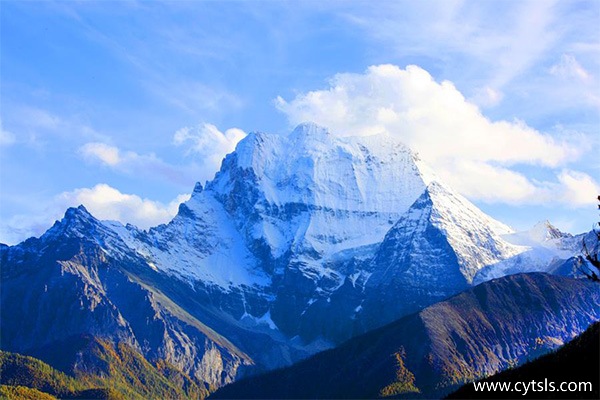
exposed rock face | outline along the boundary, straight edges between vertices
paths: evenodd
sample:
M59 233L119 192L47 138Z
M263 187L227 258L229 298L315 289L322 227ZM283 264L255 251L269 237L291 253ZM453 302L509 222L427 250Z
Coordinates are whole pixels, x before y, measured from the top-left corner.
M213 395L214 398L376 398L382 396L432 398L442 396L463 383L526 361L563 344L582 332L592 323L600 319L600 292L596 284L588 281L537 273L513 275L487 282L379 329L354 338L337 348L316 355L291 367L237 382L223 388Z
M64 358L74 357L80 349L74 343L71 349L69 339L85 336L91 336L129 345L150 360L165 360L191 376L216 388L233 380L241 366L253 364L251 358L225 338L209 328L174 302L146 277L136 272L143 271L147 275L148 267L144 261L135 256L116 235L81 208L68 210L64 220L57 224L39 239L30 239L19 246L2 249L2 300L1 304L2 322L1 339L3 349L26 354L38 352L42 359L46 350L60 343ZM114 258L102 248L108 241L113 248L122 248L119 259Z

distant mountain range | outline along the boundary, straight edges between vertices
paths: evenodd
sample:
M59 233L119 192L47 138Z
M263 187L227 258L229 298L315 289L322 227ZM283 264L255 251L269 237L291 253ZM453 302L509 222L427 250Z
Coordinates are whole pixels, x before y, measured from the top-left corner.
M572 276L574 258L580 251L582 237L562 233L545 221L529 232L518 233L488 216L441 181L411 150L388 135L338 139L314 124L302 124L286 136L251 132L224 161L214 179L203 187L199 182L172 222L145 231L113 221L98 221L83 206L72 208L40 238L31 238L15 246L0 245L1 281L1 350L36 356L56 368L74 374L98 367L99 359L86 346L89 341L125 345L152 363L165 362L209 391L243 377L286 366L431 305L488 280L516 273L539 271ZM574 320L570 336L586 328ZM555 286L543 295L554 296Z

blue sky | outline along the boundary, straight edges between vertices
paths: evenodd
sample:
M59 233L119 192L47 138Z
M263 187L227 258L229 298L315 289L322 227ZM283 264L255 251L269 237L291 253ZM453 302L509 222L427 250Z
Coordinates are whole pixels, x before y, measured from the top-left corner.
M440 176L489 214L520 230L546 219L572 233L587 231L598 218L595 203L600 177L600 1L518 1L328 2L307 1L111 2L1 2L0 91L0 241L11 244L43 232L70 207L83 202L94 215L148 227L168 220L196 183L212 178L222 157L249 131L286 132L297 122L309 120L328 126L335 135L359 135L386 131L401 138L431 164Z

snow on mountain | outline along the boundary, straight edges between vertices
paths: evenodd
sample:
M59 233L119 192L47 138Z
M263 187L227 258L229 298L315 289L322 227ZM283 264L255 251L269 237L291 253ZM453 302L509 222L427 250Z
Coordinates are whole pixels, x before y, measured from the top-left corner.
M505 241L522 249L517 256L501 260L489 264L478 273L474 280L475 284L488 280L511 274L523 272L552 272L562 264L581 252L582 239L585 234L574 236L570 234L561 232L548 221L541 221L529 230L507 234L502 236ZM562 271L563 274L572 275L574 271Z
M232 286L267 286L271 283L269 277L257 266L258 262L244 245L244 241L227 216L222 206L211 196L202 195L201 187L197 186L191 199L180 205L179 212L169 224L150 229L149 232L143 232L130 225L125 227L117 223L107 223L124 239L127 244L156 268L193 282L199 280L209 284L214 284L225 290Z
M509 227L483 213L464 197L441 184L433 183L428 187L427 191L432 202L431 217L431 223L441 231L454 251L458 260L459 270L468 283L472 283L473 277L483 267L503 259L511 257L521 252L522 248L510 244L502 240L501 235L513 232Z
M373 273L366 283L366 297L361 309L361 317L367 321L367 325L381 325L408 313L413 312L465 289L473 283L473 277L484 267L515 256L524 251L525 247L512 245L502 239L500 235L512 233L510 228L486 215L466 199L442 184L434 180L387 234L375 255L371 266Z
M309 256L302 258L309 263L311 259L322 260L347 249L379 242L401 213L406 210L425 188L427 180L416 165L417 157L408 148L388 135L356 138L336 138L323 129L313 124L302 124L288 135L251 134L238 145L236 152L227 156L219 173L205 188L223 203L249 241L258 241L268 250L273 258L281 257L286 251Z
M546 248L559 250L565 246L570 246L570 240L573 236L567 233L562 232L547 221L540 221L529 230L521 232L517 232L506 235L504 238L511 243L518 245L533 247L537 247L541 246Z
M225 168L208 187L225 196L229 191L233 176L224 174L232 169L250 170L258 181L264 200L271 204L281 205L291 203L299 203L336 210L373 211L395 213L407 208L414 200L414 196L424 190L423 177L414 162L416 156L400 142L386 134L365 137L341 138L330 135L326 129L312 124L302 124L287 136L258 133L254 133L240 143L234 155L230 155L224 164Z

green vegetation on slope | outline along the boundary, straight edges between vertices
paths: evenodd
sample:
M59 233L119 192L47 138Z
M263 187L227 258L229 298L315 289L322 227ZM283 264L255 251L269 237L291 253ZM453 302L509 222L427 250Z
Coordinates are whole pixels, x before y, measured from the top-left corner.
M0 399L13 400L56 400L56 397L42 392L38 390L22 386L16 386L0 385Z
M59 397L71 397L78 392L87 389L88 387L63 373L56 370L47 364L37 359L19 354L0 351L0 382L3 386L3 395L9 397L18 393L24 396L28 395L26 388L30 388Z
M413 373L405 367L404 361L406 354L404 348L401 348L395 355L397 363L396 378L392 383L380 390L380 397L389 397L409 393L420 393L420 390L415 385L415 378Z
M464 383L509 367L515 359L519 361L539 355L540 351L549 351L552 344L558 340L564 341L584 330L599 317L598 303L600 294L596 285L590 282L538 273L513 275L487 282L381 328L356 337L333 349L319 353L289 367L240 380L221 388L211 395L211 399L290 398L440 398Z
M129 399L164 398L181 398L202 399L208 396L208 390L204 387L200 387L186 375L176 370L176 368L163 361L159 362L156 367L151 364L137 352L124 344L118 344L115 349L111 343L97 339L90 350L97 366L86 372L75 372L78 380L85 383L88 387L108 387L113 388Z
M72 377L35 358L14 353L0 351L0 368L1 398L73 398L104 399L116 400L121 399L170 398L185 399L203 399L208 396L208 390L166 362L160 360L155 367L134 350L125 344L119 344L115 346L108 342L96 339L92 341L83 353L83 365L77 366Z

